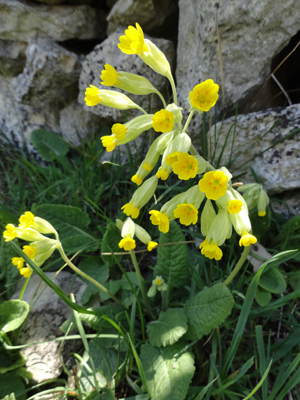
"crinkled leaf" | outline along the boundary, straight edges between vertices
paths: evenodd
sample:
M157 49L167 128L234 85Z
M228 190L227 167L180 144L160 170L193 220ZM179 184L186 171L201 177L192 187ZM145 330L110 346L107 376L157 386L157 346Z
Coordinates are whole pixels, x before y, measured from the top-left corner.
M272 293L281 293L285 291L287 286L286 281L281 272L276 267L272 267L267 270L263 272L260 278L259 285L259 286L268 291Z
M5 397L5 396L9 396L11 397L13 393L16 399L17 400L26 400L26 393L20 394L21 393L25 391L25 386L23 382L18 376L14 370L13 372L9 372L5 374L0 374L0 397L1 399Z
M109 276L109 268L107 264L103 264L102 260L98 257L86 257L78 266L78 268L91 277L101 284L105 283ZM89 300L92 295L100 291L100 289L92 283L85 278L81 277L88 285L83 294L81 300L82 304L86 304Z
M119 230L115 224L111 223L107 225L107 229L103 237L101 245L101 253L111 253L120 252L121 250L118 245L118 244L121 240L122 239L120 230ZM115 264L115 259L117 259L119 262L122 258L121 254L118 256L102 255L102 257L103 261L109 263L110 267L111 266Z
M22 354L22 353L18 351L7 350L0 344L0 373L2 374L11 371L20 367L24 365L26 361L26 360Z
M108 306L104 306L96 308L93 308L87 309L92 311L96 315L86 314L79 314L80 319L85 322L92 328L101 331L103 327L104 328L111 328L111 324L101 317L104 315L108 317L113 320L115 320L116 316L119 312L123 310L121 306L115 305L110 305Z
M111 294L115 295L119 290L121 286L121 280L113 281L115 280L109 280L109 281L103 284L103 285ZM105 293L106 292L100 291L100 297L102 301L106 301L106 300L110 299L110 296Z
M164 346L171 345L175 343L186 333L188 328L187 323L187 318L182 308L176 308L172 309L170 308L165 312L161 312L159 316L158 320L148 323L147 327L147 331L151 345L159 347Z
M173 245L159 247L157 251L157 263L154 272L155 276L162 275L168 284L176 288L185 284L188 266L188 253L186 244L175 244ZM170 224L169 232L165 234L163 233L160 234L159 245L169 243L186 241L177 223L173 221Z
M140 359L142 363L145 374L147 386L151 395L151 399L156 400L181 400L185 399L190 384L195 371L194 362L194 358L191 352L187 350L182 352L187 342L178 342L171 346L157 348L149 344L142 345Z
M188 331L184 338L190 340L199 339L204 335L210 334L211 330L219 326L227 317L231 312L234 302L233 297L227 286L221 283L219 283L210 288L207 288L198 293L193 299L185 304L185 310L188 321Z
M37 207L36 210L36 216L40 217L45 219L52 224L59 234L61 240L73 236L81 235L86 237L93 241L98 240L92 234L86 231L90 221L89 215L78 208L66 205L45 204Z
M257 302L261 307L266 307L264 306L268 305L271 300L271 292L264 289L259 286L256 288L255 298Z
M43 129L38 129L31 132L31 141L43 158L47 161L51 161L55 159L60 156L64 156L69 152L69 147L67 143L60 137L58 135Z
M9 332L14 330L21 326L25 320L29 311L29 306L26 302L19 300L10 300L5 302L0 305L0 331Z

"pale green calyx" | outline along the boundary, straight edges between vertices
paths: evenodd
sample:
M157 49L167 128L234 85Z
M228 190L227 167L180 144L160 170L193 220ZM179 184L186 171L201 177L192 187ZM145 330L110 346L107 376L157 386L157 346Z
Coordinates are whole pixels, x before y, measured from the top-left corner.
M182 112L181 114L182 107L178 107L174 103L170 104L169 104L166 109L167 110L172 112L174 116L174 122L176 123L181 122L182 118Z
M132 240L135 234L135 224L129 216L125 221L122 228L121 235L124 238L130 237Z
M119 145L125 144L137 138L141 133L150 129L152 125L152 120L153 114L145 114L147 115L142 115L134 118L125 124L126 130L127 130L126 135L124 139L119 141L118 144Z
M207 236L207 240L209 241L211 240L219 246L223 244L227 238L231 236L232 228L232 227L229 215L227 209L220 209L217 215L213 220L208 233Z
M171 74L170 64L169 63L164 54L154 43L147 39L144 40L144 41L148 49L148 53L147 51L143 51L142 54L139 54L142 60L156 72L159 74L169 78Z
M213 206L211 201L209 200L207 200L203 209L201 216L201 232L205 238L208 234L213 221L216 216L216 213Z

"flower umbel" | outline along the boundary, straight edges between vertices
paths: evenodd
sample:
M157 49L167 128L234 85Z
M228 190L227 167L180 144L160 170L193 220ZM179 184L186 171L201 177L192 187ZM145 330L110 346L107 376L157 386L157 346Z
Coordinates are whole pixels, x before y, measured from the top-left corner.
M102 74L100 77L102 80L101 84L105 86L112 86L116 84L117 84L119 75L118 74L116 70L111 65L107 64L105 64L105 68L106 69L102 70Z
M205 193L208 199L217 200L217 199L225 194L227 190L227 186L228 178L223 171L218 170L216 171L212 171L205 173L203 178L199 181L199 187L201 192Z
M148 48L144 41L144 35L142 29L138 23L136 23L136 28L132 27L134 26L129 26L127 30L125 30L125 35L119 37L120 42L118 46L123 53L128 54L137 54L141 55L144 51L148 52Z
M218 247L217 243L212 242L210 245L207 239L198 247L201 249L201 254L206 255L204 256L210 259L220 260L221 259L223 255L222 250Z
M239 213L241 211L243 204L244 203L240 200L229 200L227 208L229 213L232 214Z
M177 157L177 161L176 161L172 164L173 170L174 173L177 174L179 179L186 180L190 179L195 177L198 171L198 162L195 157L192 156L187 153L178 153Z
M161 232L166 233L169 231L169 221L168 217L164 214L158 211L154 210L153 210L148 213L151 215L150 220L153 225L158 225L158 228Z
M154 115L152 119L153 123L152 122L152 126L156 132L171 132L174 126L174 116L172 112L167 110L163 109L154 114Z
M197 85L192 90L189 95L190 102L193 107L201 111L209 111L211 107L215 105L218 98L218 94L219 86L214 83L212 79L209 79Z
M193 204L181 204L177 206L178 207L174 210L174 214L175 218L179 218L181 224L183 224L187 226L191 224L196 224L198 219L198 211Z
M251 244L255 244L257 242L257 238L253 235L249 233L244 233L246 234L243 234L239 241L239 245L242 246L246 247L250 245Z

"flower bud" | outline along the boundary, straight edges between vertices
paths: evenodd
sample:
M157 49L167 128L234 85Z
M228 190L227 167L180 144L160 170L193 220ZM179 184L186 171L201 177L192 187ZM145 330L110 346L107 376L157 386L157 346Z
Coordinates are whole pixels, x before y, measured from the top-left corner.
M122 230L124 223L122 220L118 219L116 219L116 225L119 230L122 231Z
M32 242L29 247L33 248L34 249L35 253L34 257L32 259L35 263L37 266L41 266L48 258L50 258L54 251L60 246L60 242L56 240L47 238L47 239L40 240L35 242Z
M135 234L135 224L130 217L128 218L127 218L123 225L122 231L121 232L121 236L124 238L129 237L133 239Z
M176 123L181 122L182 118L182 112L181 114L182 107L178 107L173 103L167 106L166 109L167 110L172 112L174 116L174 122Z

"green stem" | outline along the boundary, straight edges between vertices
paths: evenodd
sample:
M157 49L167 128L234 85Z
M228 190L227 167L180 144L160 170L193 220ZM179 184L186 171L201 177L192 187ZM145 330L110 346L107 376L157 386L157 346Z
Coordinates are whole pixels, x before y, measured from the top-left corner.
M78 274L82 276L88 280L113 299L120 305L123 307L124 307L121 301L118 299L107 290L107 289L94 279L82 271L73 264L68 258L64 252L63 247L62 249L61 243L58 247L60 254L64 261Z
M174 102L177 107L177 97L176 88L173 77L171 73L171 71L168 77L169 80L172 88Z
M28 283L32 273L28 276L30 277L27 277L25 281L19 296L19 300L22 300L22 298L26 289Z
M164 311L164 313L167 309L167 291L161 291L162 303L162 311Z
M250 251L251 247L251 245L250 245L246 247L245 248L238 262L234 268L231 273L226 280L225 279L224 285L229 285L229 284L235 277L241 268L245 261Z
M190 113L186 122L183 129L183 132L187 132L186 131L190 122L195 111L196 110L192 110Z
M138 106L137 108L143 113L146 114L148 114L143 108Z
M135 254L133 250L130 250L130 253L136 272L138 278L141 291L143 299L149 315L153 318L155 318L150 307L146 293L143 282L139 267Z
M161 93L157 90L155 93L159 96L163 104L164 108L165 110L167 106L167 105L164 98Z

